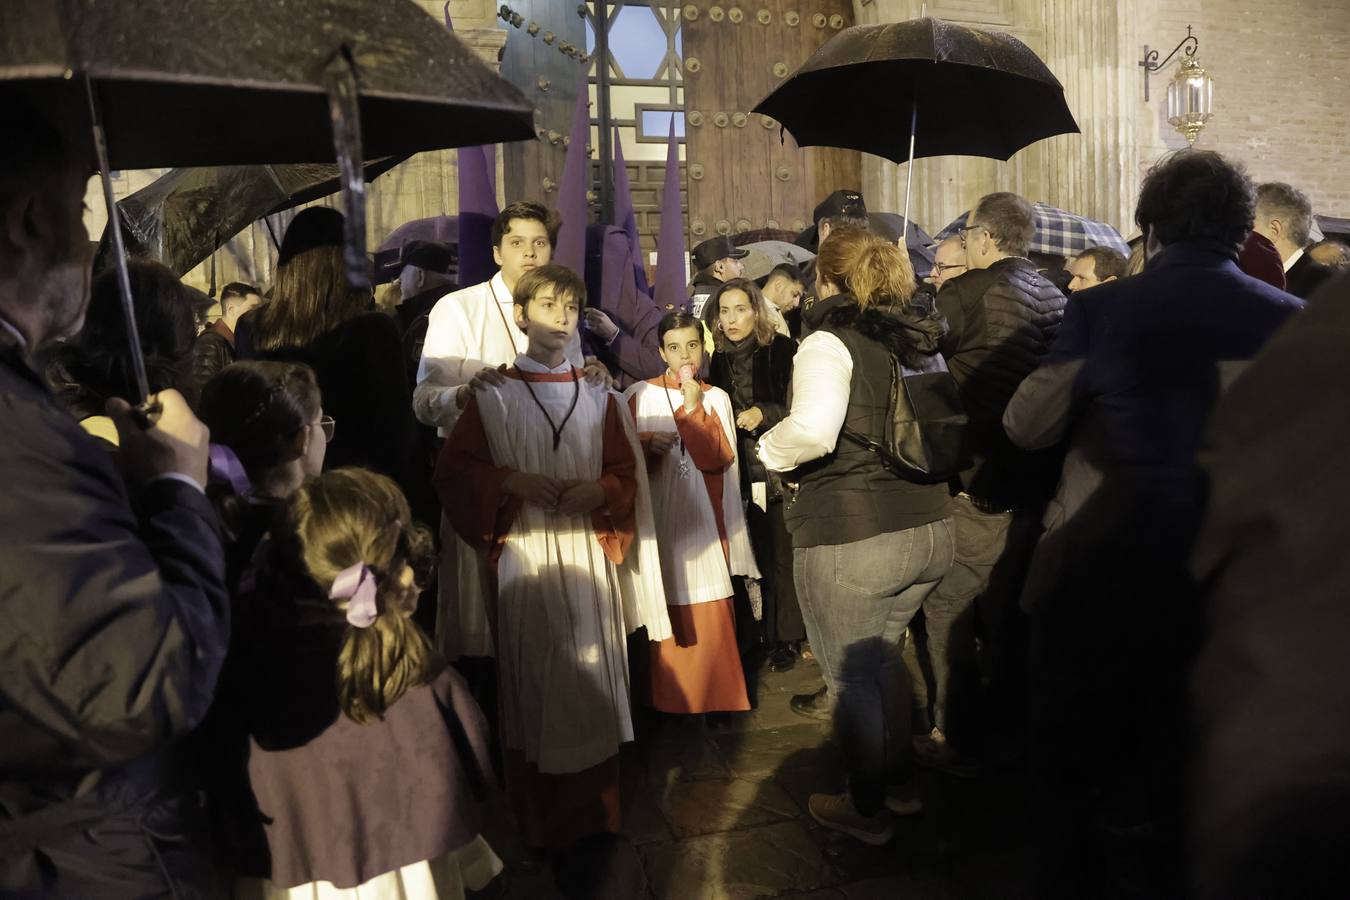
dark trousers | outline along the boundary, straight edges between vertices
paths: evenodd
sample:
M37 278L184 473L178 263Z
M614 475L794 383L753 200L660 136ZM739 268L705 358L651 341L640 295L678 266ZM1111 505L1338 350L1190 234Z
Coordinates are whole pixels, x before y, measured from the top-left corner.
M785 525L783 501L779 499L769 499L767 511L762 511L753 503L748 505L747 524L754 553L764 579L762 592L763 604L763 638L769 644L802 641L806 634L793 576L793 550L791 537Z
M952 513L955 547L953 566L922 603L922 629L914 629L922 639L914 655L906 654L912 677L918 684L930 678L926 699L931 699L933 721L955 748L968 751L977 740L981 681L986 676L995 681L1019 681L1020 655L1012 645L1010 619L1019 615L1016 606L1039 526L1038 515L1010 512L983 512L963 495L952 498ZM977 654L977 635L981 652Z
M835 697L835 733L845 756L851 800L862 815L873 815L882 808L886 784L904 780L911 753L909 678L900 654L905 629L927 595L952 564L951 521L946 519L910 529L887 533L851 543L797 548L794 555L794 572L808 636L829 688Z

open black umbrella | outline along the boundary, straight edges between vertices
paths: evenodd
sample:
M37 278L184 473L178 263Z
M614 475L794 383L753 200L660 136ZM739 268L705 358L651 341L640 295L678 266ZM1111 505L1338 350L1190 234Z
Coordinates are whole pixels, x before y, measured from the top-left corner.
M100 102L110 165L114 168L332 162L334 158L326 69L349 58L358 92L362 147L368 159L474 144L533 139L532 108L520 92L496 74L442 24L410 0L6 0L0 7L0 81L19 89L39 107L88 119L84 77L91 77Z
M228 240L254 221L339 192L341 184L337 165L316 163L267 166L238 166L177 168L116 203L128 253L158 259L181 277ZM402 160L392 156L365 164L363 178L369 183ZM109 235L105 232L103 245L109 244Z
M0 6L0 103L17 98L77 126L86 125L100 170L110 219L116 218L109 171L114 168L337 162L343 183L348 279L355 286L367 286L362 159L407 156L419 151L533 138L532 109L521 93L494 73L442 25L408 0L8 0ZM119 228L111 231L139 389L146 390Z
M1005 160L1027 145L1053 135L1080 131L1065 101L1062 85L1033 51L1013 36L926 17L903 22L851 27L837 33L753 110L779 121L801 146L824 146L855 149L902 163L917 158L945 155L969 155ZM909 219L909 189L907 185L905 219Z

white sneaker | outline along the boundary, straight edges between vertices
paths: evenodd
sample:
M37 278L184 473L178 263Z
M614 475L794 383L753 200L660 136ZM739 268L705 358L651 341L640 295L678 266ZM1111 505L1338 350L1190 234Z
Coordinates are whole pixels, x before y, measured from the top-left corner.
M935 726L928 735L916 736L912 742L916 758L920 765L937 770L958 778L969 779L979 778L982 772L979 764L952 749L941 731Z
M887 786L884 801L886 808L896 815L903 816L911 816L922 812L923 805L919 795L917 782L915 778L911 778L903 784Z

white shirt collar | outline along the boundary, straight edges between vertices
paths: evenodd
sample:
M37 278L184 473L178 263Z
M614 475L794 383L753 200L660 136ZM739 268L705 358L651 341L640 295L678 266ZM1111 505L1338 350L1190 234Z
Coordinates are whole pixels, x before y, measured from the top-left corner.
M508 306L513 305L512 293L506 286L501 272L499 270L489 282L489 286L494 298L500 304Z
M531 358L526 354L522 353L515 359L515 366L522 371L538 374L569 374L572 368L571 362L566 359L557 367L549 368Z
M1302 258L1305 252L1304 248L1300 248L1286 260L1285 259L1283 266L1285 274Z
M16 340L20 348L25 352L27 351L27 342L22 333L14 326L4 318L0 316L0 326L10 333Z

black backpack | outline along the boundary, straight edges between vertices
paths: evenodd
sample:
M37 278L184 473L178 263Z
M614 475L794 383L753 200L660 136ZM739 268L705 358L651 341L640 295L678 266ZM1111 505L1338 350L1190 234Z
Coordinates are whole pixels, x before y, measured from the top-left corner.
M958 385L940 355L934 354L922 369L910 369L891 354L890 413L883 441L877 442L845 426L841 435L875 453L890 472L903 480L923 484L933 484L947 481L971 466L973 461L969 445L969 420L960 397Z

